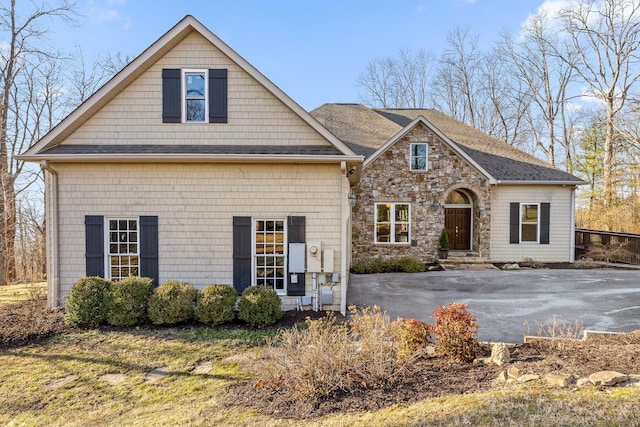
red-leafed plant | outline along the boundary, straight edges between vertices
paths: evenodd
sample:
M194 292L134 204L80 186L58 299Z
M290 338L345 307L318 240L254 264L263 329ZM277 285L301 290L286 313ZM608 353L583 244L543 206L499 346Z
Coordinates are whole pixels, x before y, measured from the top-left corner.
M450 357L454 360L462 362L468 362L474 360L479 351L479 345L477 337L477 331L479 326L476 322L476 318L467 309L467 304L458 303L460 304L452 303L447 306L439 306L434 312L432 317L435 321L434 330L436 337L436 352L441 355Z
M413 318L399 318L396 322L398 326L396 334L400 342L399 356L409 356L422 349L432 342L431 337L433 330L433 326Z

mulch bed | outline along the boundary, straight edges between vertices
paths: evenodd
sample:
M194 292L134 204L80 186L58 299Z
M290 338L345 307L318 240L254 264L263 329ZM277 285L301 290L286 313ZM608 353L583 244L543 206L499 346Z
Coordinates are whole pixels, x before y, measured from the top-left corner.
M230 385L226 404L254 408L261 413L286 418L301 419L314 418L333 413L372 411L398 404L410 404L430 398L481 392L501 388L495 381L500 372L510 367L517 367L521 374L538 374L543 378L547 373L554 372L573 374L576 378L586 377L595 372L606 370L612 370L627 374L640 374L640 331L627 335L590 338L586 341L557 341L520 344L510 347L512 362L505 366L465 363L456 363L441 357L432 357L417 362L410 373L401 380L384 388L359 390L349 393L337 393L327 398L293 402L280 392L264 387L254 387L257 377L252 381ZM483 346L483 355L488 356L491 352L489 346Z

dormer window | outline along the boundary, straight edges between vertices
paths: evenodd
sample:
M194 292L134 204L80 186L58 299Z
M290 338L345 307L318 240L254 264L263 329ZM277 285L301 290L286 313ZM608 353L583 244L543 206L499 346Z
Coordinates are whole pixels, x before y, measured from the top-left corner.
M162 119L163 123L227 123L227 69L162 69Z
M428 170L428 145L425 143L412 143L410 146L410 171L424 171Z

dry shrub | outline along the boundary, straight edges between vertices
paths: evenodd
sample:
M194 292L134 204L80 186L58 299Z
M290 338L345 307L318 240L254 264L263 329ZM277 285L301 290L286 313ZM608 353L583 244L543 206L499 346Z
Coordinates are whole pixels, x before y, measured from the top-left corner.
M413 318L399 318L396 321L398 327L397 332L397 336L400 341L400 357L410 357L414 355L427 347L432 341L431 337L433 332L433 326Z
M292 400L311 400L328 396L338 391L349 392L358 389L367 389L378 388L394 384L407 370L408 365L407 358L400 357L400 341L398 337L399 323L391 322L385 311L381 311L379 307L359 309L350 307L352 318L344 323L337 323L332 313L318 320L307 319L306 326L281 331L269 344L267 354L273 356L258 368L261 375L259 384L287 394Z
M441 355L447 356L456 361L463 362L473 361L476 357L480 348L477 337L477 333L479 326L476 322L475 316L468 312L466 304L458 303L451 303L447 306L438 306L432 316L435 320L434 331L436 335L436 352Z
M559 349L564 349L576 347L581 345L584 334L584 326L576 320L572 322L560 322L554 315L551 323L547 324L536 321L537 336L546 339L536 341L538 347L550 346ZM528 329L528 324L526 321L525 324Z
M63 314L61 310L51 310L47 307L45 294L37 290L31 290L28 299L14 303L0 306L0 344L8 345L15 344L47 337L55 333L63 331L65 327L63 320Z

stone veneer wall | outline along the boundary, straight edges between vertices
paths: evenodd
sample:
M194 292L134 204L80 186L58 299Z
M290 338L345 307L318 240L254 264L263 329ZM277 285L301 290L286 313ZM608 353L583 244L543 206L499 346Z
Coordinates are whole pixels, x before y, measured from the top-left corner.
M385 258L408 256L426 262L434 260L437 256L437 241L444 224L444 202L450 192L457 189L465 189L473 197L473 248L482 257L489 257L490 238L490 187L487 178L459 156L424 124L420 123L363 169L360 183L353 189L358 201L353 209L353 261L365 261L380 257ZM411 244L390 244L374 242L374 210L376 202L403 202L411 204ZM428 170L416 172L409 169L410 143L428 143ZM438 207L434 210L432 206L435 200Z

